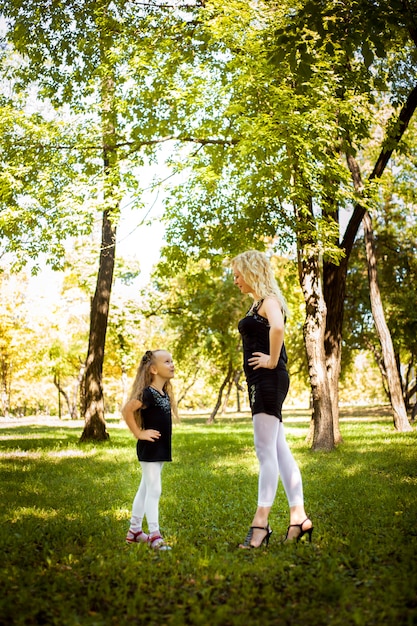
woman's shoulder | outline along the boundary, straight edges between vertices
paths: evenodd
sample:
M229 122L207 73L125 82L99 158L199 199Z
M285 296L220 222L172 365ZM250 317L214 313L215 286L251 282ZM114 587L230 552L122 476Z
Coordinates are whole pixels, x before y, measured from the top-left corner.
M262 303L258 310L260 314L266 318L270 321L277 316L280 318L284 318L284 312L281 304L277 296L273 295L269 295L264 298Z

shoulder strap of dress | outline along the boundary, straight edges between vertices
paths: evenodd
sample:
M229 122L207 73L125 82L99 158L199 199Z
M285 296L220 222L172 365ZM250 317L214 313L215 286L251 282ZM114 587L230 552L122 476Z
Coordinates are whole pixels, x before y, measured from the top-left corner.
M264 301L264 298L262 298L262 299L255 303L252 310L257 313L260 308L262 305Z

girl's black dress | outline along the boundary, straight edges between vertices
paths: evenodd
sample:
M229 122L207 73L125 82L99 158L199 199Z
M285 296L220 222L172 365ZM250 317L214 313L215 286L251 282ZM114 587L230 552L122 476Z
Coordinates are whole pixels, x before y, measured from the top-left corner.
M289 389L289 376L286 368L287 356L284 344L283 344L277 366L273 369L260 368L255 370L249 365L248 360L252 357L254 352L270 353L269 333L270 327L268 320L257 312L264 301L262 300L247 312L244 318L239 321L238 329L242 337L244 357L244 370L248 387L249 397L252 414L263 413L276 416L282 422L282 406Z
M153 429L158 430L161 434L160 438L152 442L143 440L137 440L137 454L139 461L153 462L158 461L172 461L171 450L172 427L171 410L169 396L161 393L152 387L148 387L144 390L142 399L143 407L141 412L144 429Z

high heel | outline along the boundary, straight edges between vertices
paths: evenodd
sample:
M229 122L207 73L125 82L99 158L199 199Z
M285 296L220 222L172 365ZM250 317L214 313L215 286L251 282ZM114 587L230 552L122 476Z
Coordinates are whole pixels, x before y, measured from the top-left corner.
M265 546L268 546L270 537L273 531L270 529L269 524L265 527L255 526L251 526L249 529L243 544L239 544L239 547L247 549L249 548L253 549L254 548L260 548L265 542ZM266 531L266 535L263 538L259 546L255 546L251 544L251 542L253 535L253 530L257 529Z
M295 524L289 525L287 531L286 536L283 543L294 541L299 542L304 535L308 535L309 542L311 543L312 534L314 527L312 526L304 531L303 526L307 521L312 521L308 517L300 524ZM293 537L289 537L289 533L291 528L299 528L299 534Z

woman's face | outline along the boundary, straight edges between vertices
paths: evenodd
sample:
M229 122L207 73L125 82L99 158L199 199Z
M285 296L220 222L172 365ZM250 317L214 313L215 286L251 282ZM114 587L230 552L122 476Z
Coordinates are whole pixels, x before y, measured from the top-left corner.
M234 279L234 284L240 289L241 293L246 294L251 293L253 292L253 288L245 282L241 273L235 268L233 269Z

